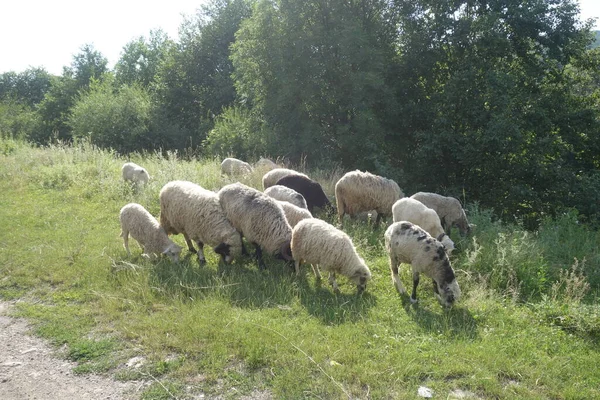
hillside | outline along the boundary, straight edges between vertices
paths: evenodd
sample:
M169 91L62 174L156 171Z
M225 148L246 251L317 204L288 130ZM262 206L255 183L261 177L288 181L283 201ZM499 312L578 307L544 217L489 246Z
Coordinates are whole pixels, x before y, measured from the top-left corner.
M337 279L342 293L335 295L326 279L318 283L307 264L298 278L280 261L269 257L266 271L259 270L251 256L227 265L219 264L217 255L206 246L207 265L199 266L196 257L184 250L180 264L144 258L134 241L130 241L132 256L128 258L119 235L118 211L125 203L138 202L156 216L159 210L158 193L166 181L188 179L212 191L238 179L251 186L260 187L261 171L233 179L220 175L219 160L183 158L176 153L133 155L131 160L147 168L152 179L146 187L136 189L122 182L119 169L126 159L83 142L75 146L57 144L43 148L0 138L0 220L6 223L0 234L0 299L18 300L15 314L34 323L34 333L50 340L70 361L76 361L75 374L106 374L123 381L145 379L153 382L141 395L143 399L192 398L264 399L277 398L341 398L414 399L422 386L433 391L435 398L599 398L600 318L596 302L600 285L600 234L578 223L574 215L544 221L536 233L493 220L489 211L467 203L468 220L477 225L471 236L463 238L454 230L451 235L457 246L451 258L463 296L453 309L444 309L436 302L429 279L421 278L418 304L412 305L407 296L399 296L393 288L383 240L385 225L376 229L364 222L345 220L344 227L374 275L362 297L344 276ZM321 183L330 197L335 183L344 171L302 169ZM410 266L402 265L400 276L406 287L411 287ZM125 365L132 357L139 357L138 366ZM172 238L185 247L182 236Z

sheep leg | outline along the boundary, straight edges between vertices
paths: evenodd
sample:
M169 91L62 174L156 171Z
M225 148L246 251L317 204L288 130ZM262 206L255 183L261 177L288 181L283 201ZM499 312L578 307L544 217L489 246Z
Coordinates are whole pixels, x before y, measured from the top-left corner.
M249 255L249 253L247 249L244 244L243 239L242 241L242 255L247 256Z
M419 283L419 273L414 271L413 272L413 288L410 300L413 304L417 302L417 287Z
M340 292L336 279L335 274L334 272L330 272L329 275L329 282L332 286L335 293L339 293Z
M377 215L376 220L374 226L374 227L378 227L382 218L382 213L378 212Z
M298 259L299 260L295 260L295 269L296 275L297 277L300 273L300 260Z
M193 243L189 237L186 233L183 233L185 241L188 247L189 251L193 253L197 253L196 249L194 247Z
M130 256L131 254L129 247L128 241L129 237L129 231L123 230L121 234L121 235L123 238L124 243L124 247L126 250L128 255Z
M438 286L435 280L432 279L434 292L435 297L437 298L440 303L442 303L442 299L438 289Z
M396 288L399 293L402 294L406 293L406 289L404 287L400 279L399 278L398 271L399 263L392 257L390 257L390 265L392 277L393 284Z
M322 278L319 269L318 264L311 264L312 268L317 280L321 280Z
M255 255L259 268L259 269L263 270L266 269L266 266L262 257L262 251L259 245L255 243L254 242L255 250Z
M203 251L204 245L204 243L199 241L197 243L198 247L198 251L197 253L200 266L206 264L206 261L205 256Z

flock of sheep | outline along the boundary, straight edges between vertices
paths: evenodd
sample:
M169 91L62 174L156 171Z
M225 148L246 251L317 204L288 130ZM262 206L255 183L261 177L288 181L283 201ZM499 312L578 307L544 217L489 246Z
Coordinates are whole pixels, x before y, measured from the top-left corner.
M302 262L311 264L316 278L321 279L319 267L329 273L329 281L335 292L339 291L336 279L337 273L343 275L356 285L359 294L363 292L371 276L370 270L358 253L350 237L341 229L313 216L316 211L334 209L319 183L302 173L281 167L264 157L255 165L269 170L262 178L263 192L238 182L224 186L216 193L189 181L170 181L160 190L160 219L156 219L141 205L134 203L126 204L120 211L121 233L125 248L129 255L128 236L132 236L142 246L144 254L150 256L164 254L177 263L182 248L170 239L169 235L182 234L190 252L196 253L201 265L206 263L203 247L206 243L227 263L249 254L242 239L254 246L256 261L261 269L266 268L261 253L265 252L294 265L297 276ZM407 293L398 276L398 268L402 262L412 265L413 287L410 299L413 303L417 301L416 291L421 273L432 279L435 296L444 307L451 307L459 298L461 292L448 257L455 245L447 234L455 225L464 236L472 228L458 199L432 193L420 192L406 198L395 181L359 170L345 174L335 185L335 199L340 228L345 214L355 217L362 213L376 211L376 226L384 216L392 216L394 221L385 232L385 246L389 256L393 284L400 294ZM149 176L145 169L133 163L127 163L122 168L123 180L142 184L148 183ZM252 172L253 166L236 158L226 158L221 165L222 173L229 175L240 175Z

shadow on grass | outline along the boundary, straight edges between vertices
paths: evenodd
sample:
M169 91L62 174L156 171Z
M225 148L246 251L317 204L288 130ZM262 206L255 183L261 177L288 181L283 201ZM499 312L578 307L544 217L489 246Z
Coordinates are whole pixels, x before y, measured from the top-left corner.
M402 305L408 316L414 320L416 324L426 331L434 333L441 332L445 333L449 337L459 339L474 340L478 338L478 334L477 323L468 309L460 306L460 304L449 309L445 309L436 302L434 306L437 309L431 310L427 306L419 303L413 304L411 303L408 295L401 295Z

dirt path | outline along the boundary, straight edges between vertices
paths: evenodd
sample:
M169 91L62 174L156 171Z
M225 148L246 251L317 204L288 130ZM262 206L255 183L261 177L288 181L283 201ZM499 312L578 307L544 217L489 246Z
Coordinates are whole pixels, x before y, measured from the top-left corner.
M11 307L10 303L0 301L0 400L23 400L27 399L48 400L56 399L67 400L97 400L138 399L140 394L140 382L119 382L106 377L95 375L74 375L71 370L76 364L67 360L57 358L49 344L43 340L28 334L29 326L24 320L11 318L6 316Z

